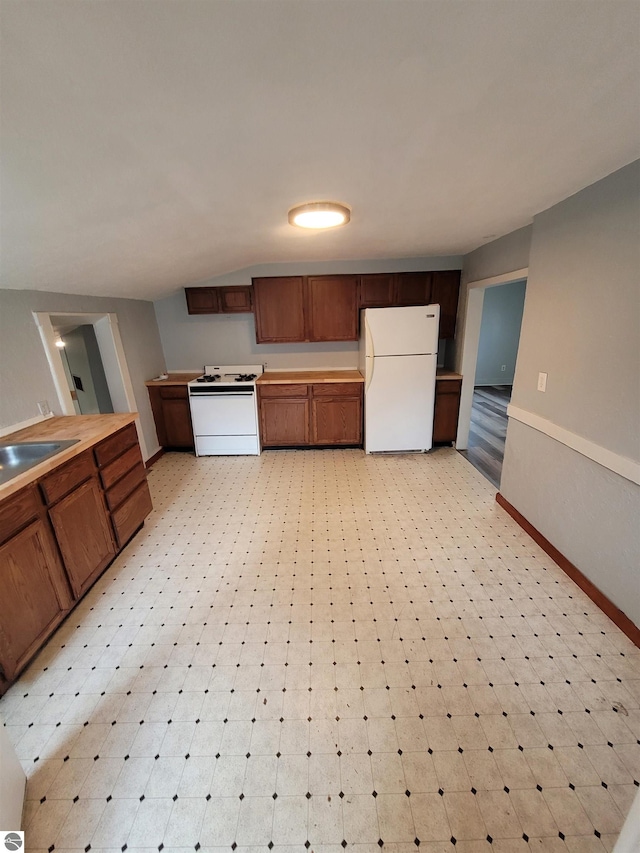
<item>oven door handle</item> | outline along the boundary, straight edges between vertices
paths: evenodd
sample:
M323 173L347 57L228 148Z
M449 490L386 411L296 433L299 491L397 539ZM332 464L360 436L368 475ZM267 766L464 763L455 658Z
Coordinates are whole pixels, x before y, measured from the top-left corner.
M243 392L200 392L192 393L189 395L191 399L197 399L206 397L210 398L227 399L231 397L240 397L253 396L255 391L245 391Z

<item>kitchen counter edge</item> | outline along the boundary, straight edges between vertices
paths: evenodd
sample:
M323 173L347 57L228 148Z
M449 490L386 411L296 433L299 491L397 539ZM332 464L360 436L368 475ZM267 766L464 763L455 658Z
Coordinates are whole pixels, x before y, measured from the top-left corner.
M58 416L50 418L2 437L0 443L47 441L78 439L77 443L55 455L46 459L0 486L0 501L14 494L52 471L56 468L128 425L135 422L138 417L138 412L99 415Z
M312 371L265 371L256 381L256 385L273 384L310 384L364 382L364 378L358 370L326 370Z
M146 381L145 384L147 387L168 386L185 386L190 382L202 375L202 371L198 372L183 372L171 374L165 379L154 379Z

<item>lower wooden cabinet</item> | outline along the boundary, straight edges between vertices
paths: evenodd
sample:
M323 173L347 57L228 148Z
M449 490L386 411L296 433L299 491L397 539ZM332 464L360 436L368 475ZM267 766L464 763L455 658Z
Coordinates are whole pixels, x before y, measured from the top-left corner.
M443 379L436 381L436 389L434 413L433 443L450 443L455 441L457 433L462 379Z
M149 387L149 395L159 443L161 447L177 449L195 449L187 385L183 384Z
M312 385L311 432L311 443L317 445L357 445L362 443L363 404L363 383L327 383Z
M51 532L45 520L38 518L0 547L0 665L4 681L9 682L16 676L64 617L71 604L71 597L66 586L63 572Z
M259 403L262 447L362 445L362 405L363 383L328 383L307 385L291 383L259 386Z
M135 426L130 424L4 500L0 504L0 695L8 687L61 621L144 522L152 507Z
M151 495L145 478L144 482L140 483L112 513L112 520L118 545L121 549L140 527L152 509Z
M109 519L97 478L92 477L51 508L49 513L63 560L76 598L81 597L95 579L112 560L116 552Z
M308 397L300 398L285 398L264 398L260 405L260 421L262 446L297 446L309 444L309 401Z
M134 425L132 424L119 432L113 437L97 445L95 449L95 456L100 468L99 473L103 488L107 507L110 513L117 546L120 550L142 525L146 517L152 511L152 502L146 478L146 471L140 450Z

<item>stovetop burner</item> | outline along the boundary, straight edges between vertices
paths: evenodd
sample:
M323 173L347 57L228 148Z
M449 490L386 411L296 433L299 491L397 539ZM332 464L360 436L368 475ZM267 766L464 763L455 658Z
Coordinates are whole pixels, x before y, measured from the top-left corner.
M214 382L220 380L221 378L220 374L216 374L212 375L208 374L204 374L203 376L197 378L196 381L200 383L209 382Z
M241 374L235 378L235 382L251 382L257 378L257 374Z

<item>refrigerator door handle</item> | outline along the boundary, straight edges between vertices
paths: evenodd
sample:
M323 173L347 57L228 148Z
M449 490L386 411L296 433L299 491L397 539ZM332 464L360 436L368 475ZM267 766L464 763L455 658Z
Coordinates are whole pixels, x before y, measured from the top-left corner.
M372 336L371 331L367 317L365 311L365 323L366 345L366 354L371 356L372 358L375 357L374 341Z
M375 366L375 358L371 358L366 360L367 361L366 368L366 378L365 393L367 392L371 384L373 377Z

